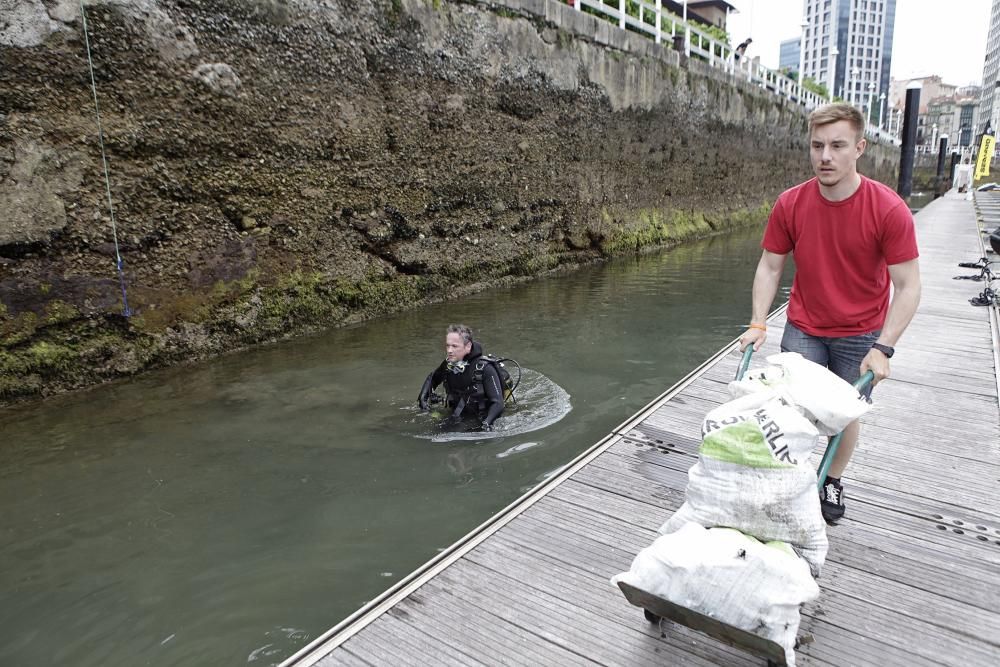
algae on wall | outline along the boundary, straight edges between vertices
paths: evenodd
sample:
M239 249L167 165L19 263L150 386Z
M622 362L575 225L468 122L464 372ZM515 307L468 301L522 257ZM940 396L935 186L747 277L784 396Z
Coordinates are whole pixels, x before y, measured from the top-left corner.
M697 67L684 70L666 50L637 53L600 44L549 21L488 3L424 2L420 0L302 0L294 4L224 0L112 0L87 4L128 298L135 316L122 318L111 223L108 217L78 10L36 3L39 39L27 45L0 38L0 165L0 200L19 215L0 222L0 401L70 388L426 303L441 294L481 288L616 254L680 241L759 220L778 192L809 175L801 109Z

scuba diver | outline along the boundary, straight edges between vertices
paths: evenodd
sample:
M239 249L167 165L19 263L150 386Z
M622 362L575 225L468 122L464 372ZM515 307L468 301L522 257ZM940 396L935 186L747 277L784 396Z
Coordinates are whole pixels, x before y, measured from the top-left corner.
M512 393L511 379L500 360L483 353L481 345L473 340L472 330L464 324L450 324L447 329L445 342L446 358L425 380L418 398L420 410L428 410L430 403L439 398L433 391L443 382L445 386L447 406L453 411L448 421L456 422L465 417L475 417L480 423L483 431L491 431L496 420L503 413L506 399Z

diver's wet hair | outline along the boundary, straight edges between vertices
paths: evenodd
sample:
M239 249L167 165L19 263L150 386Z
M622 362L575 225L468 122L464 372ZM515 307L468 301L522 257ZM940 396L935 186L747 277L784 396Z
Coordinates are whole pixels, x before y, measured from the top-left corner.
M447 334L455 333L459 334L465 344L471 344L473 341L473 332L469 327L463 324L450 324L447 329Z

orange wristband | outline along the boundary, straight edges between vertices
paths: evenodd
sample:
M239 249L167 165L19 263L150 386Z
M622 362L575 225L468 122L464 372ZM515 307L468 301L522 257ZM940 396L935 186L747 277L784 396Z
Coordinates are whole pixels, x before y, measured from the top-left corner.
M748 328L753 329L758 329L766 332L767 328L765 324L751 323L750 323L748 327Z

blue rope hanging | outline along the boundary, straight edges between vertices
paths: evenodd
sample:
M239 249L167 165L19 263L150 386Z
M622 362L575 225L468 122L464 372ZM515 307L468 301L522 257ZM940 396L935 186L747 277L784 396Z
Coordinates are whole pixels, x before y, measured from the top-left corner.
M128 305L126 284L118 238L110 185L109 170L106 155L100 112L97 94L95 77L88 32L86 15L83 0L80 0L80 5L85 43L92 88L99 139L108 204L111 220L116 258L116 267L122 293L123 315L127 318L131 317L132 312Z

